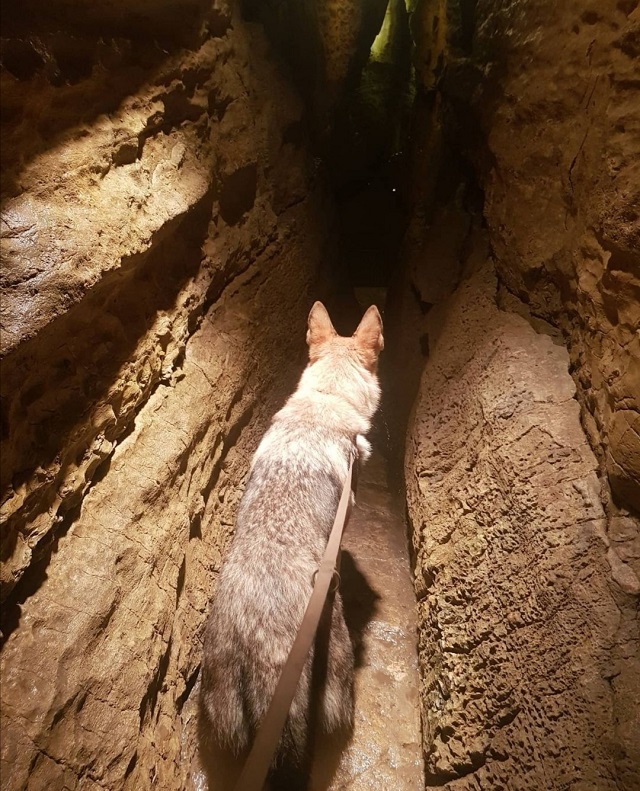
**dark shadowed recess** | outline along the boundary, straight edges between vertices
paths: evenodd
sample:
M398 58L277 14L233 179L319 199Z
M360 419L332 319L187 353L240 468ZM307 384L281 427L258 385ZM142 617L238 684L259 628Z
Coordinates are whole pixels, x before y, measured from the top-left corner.
M337 274L347 288L366 286L384 288L392 275L406 219L401 196L406 114L403 109L410 75L410 42L407 15L398 27L394 44L398 56L391 64L370 61L370 47L383 22L384 4L365 19L341 93L336 94L324 81L324 50L315 0L243 0L242 7L244 19L262 24L283 70L288 71L306 105L305 125L334 197L341 254Z

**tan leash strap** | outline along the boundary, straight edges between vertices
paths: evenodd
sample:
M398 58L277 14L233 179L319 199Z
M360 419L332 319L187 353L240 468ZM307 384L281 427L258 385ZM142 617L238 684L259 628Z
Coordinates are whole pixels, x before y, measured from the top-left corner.
M235 791L262 791L264 784L293 700L302 671L315 637L336 566L342 536L348 512L354 463L353 455L327 545L317 573L314 587L301 624L278 681L275 692L266 715L259 728L249 755L235 787Z

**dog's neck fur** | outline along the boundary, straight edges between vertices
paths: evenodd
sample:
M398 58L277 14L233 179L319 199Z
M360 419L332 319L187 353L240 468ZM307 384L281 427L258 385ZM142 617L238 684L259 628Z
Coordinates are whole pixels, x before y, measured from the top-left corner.
M360 366L355 366L347 356L339 360L321 358L314 363L307 366L301 378L297 389L291 399L328 398L328 404L336 399L335 405L346 418L343 410L348 407L349 411L353 413L353 420L366 425L365 431L369 429L371 419L379 403L380 391L376 376Z
M369 446L364 437L371 427L371 419L378 405L380 397L380 390L376 375L359 366L355 366L346 356L336 366L336 359L326 360L322 358L307 366L303 373L297 389L277 416L288 419L311 420L316 425L321 425L330 430L348 435L362 454L367 455ZM345 381L349 386L345 388Z

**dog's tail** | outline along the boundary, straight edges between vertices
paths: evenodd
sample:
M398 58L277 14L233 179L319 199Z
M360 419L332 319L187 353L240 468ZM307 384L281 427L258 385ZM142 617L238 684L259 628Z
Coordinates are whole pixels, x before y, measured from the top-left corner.
M306 717L293 719L289 717L284 728L275 758L268 775L269 787L270 791L306 791L308 786L311 767L311 746L309 742L309 732Z
M203 674L201 692L201 704L210 730L208 737L213 743L235 755L239 755L248 748L251 736L249 726L244 715L244 706L241 694L242 686L242 669L239 663L232 659L226 665L212 661L205 661L203 665Z
M267 788L271 791L305 791L308 785L311 766L310 699L310 677L308 663L303 671L272 761L268 776ZM244 695L244 710L250 723L250 741L252 742L264 720L272 700L282 669L282 665L263 660L259 675L247 679L243 689ZM254 655L251 665L254 668L258 661Z

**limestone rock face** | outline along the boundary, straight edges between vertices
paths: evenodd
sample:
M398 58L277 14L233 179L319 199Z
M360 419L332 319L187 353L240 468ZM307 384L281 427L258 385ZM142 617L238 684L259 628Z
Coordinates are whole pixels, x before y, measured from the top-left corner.
M640 228L638 224L640 131L637 121L638 2L568 3L435 2L418 0L412 19L418 98L415 109L413 212L405 246L404 281L396 291L399 380L416 387L415 368L421 357L427 359L409 425L405 470L419 604L427 785L449 789L634 789L640 785L640 700L637 604L640 591L638 398L640 394ZM490 247L482 253L476 237L481 215Z
M484 211L502 285L528 304L531 313L560 327L565 336L588 436L618 503L640 509L640 337L640 218L640 131L637 114L637 88L640 77L640 9L636 1L506 3L417 0L412 18L416 75L420 98L415 113L413 190L431 213L434 196L457 170L473 167L484 196Z
M462 283L430 326L430 355L424 371L406 452L407 503L413 529L420 620L419 647L423 676L422 707L427 786L445 789L596 789L600 791L637 788L640 777L638 741L639 664L635 607L624 586L613 580L608 552L624 566L605 535L606 519L601 501L597 461L583 431L566 349L546 334L539 334L521 317L497 308L497 278L484 255L472 256ZM629 566L624 567L637 593L637 577Z
M638 119L638 82L640 78L640 9L637 2L550 2L502 5L488 0L478 3L474 57L489 76L478 111L486 132L491 161L485 174L486 216L504 284L527 301L532 312L560 324L566 335L579 396L585 407L586 427L607 472L616 498L640 509L640 220L640 125Z
M191 700L201 655L200 633L252 449L303 365L305 319L311 299L318 295L330 236L319 220L321 199L299 135L302 106L270 56L261 29L246 25L226 3L94 4L87 14L73 3L32 3L39 31L21 29L22 17L12 21L3 45L3 213L2 544L3 647L1 656L3 789L186 788L196 743Z

